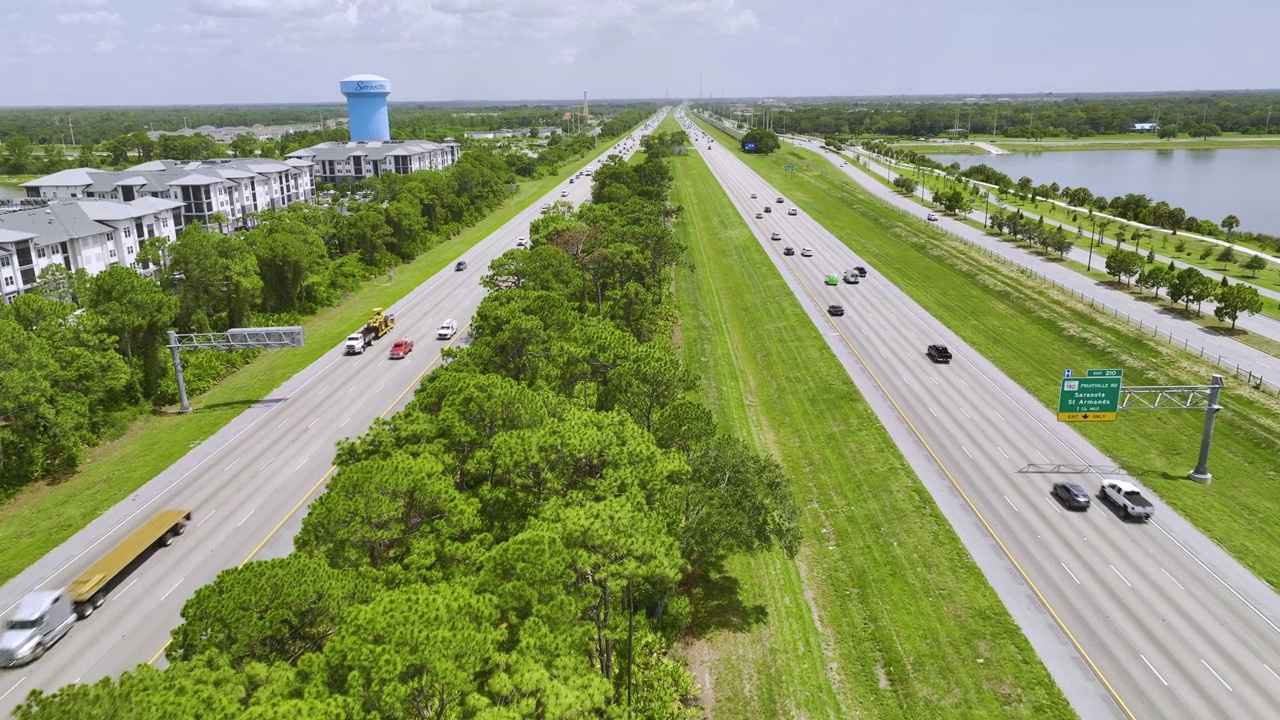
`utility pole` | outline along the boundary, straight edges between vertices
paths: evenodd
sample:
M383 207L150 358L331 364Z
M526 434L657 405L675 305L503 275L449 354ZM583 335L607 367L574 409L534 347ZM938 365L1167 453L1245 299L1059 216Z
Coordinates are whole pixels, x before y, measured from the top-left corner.
M1269 124L1271 113L1271 109L1269 106L1266 121L1266 127L1263 134L1269 134Z
M71 143L74 147L76 144L74 136L74 131L72 122L72 118L68 115L68 126L71 137Z

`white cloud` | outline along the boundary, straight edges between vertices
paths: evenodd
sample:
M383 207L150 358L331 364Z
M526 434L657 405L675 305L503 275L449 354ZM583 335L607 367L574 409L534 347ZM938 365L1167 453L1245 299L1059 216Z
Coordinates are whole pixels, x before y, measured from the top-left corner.
M109 0L45 0L49 4L61 7L99 7L107 3Z
M346 6L357 4L359 0L191 0L190 7L195 13L231 17L248 17L271 16L281 17L328 12L336 10L345 10Z
M116 48L119 43L117 39L111 38L103 38L96 42L94 46L94 52L100 54L105 54L110 52Z
M123 18L118 13L105 11L90 12L60 13L55 16L57 23L65 25L79 25L112 26L116 27L125 25Z

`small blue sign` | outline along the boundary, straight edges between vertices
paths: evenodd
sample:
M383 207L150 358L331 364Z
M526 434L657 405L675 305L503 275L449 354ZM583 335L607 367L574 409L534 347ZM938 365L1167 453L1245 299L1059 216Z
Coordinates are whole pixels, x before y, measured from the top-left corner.
M755 143L744 143L744 149L750 151L755 149Z
M1070 369L1066 369L1062 372L1064 372L1064 378L1071 378L1074 372Z

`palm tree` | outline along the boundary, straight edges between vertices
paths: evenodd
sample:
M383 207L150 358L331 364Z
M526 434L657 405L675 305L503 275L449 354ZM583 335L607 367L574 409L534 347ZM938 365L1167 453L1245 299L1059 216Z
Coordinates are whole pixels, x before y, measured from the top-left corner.
M1232 214L1225 217L1220 224L1226 231L1228 238L1229 238L1233 231L1240 226L1240 221L1238 217Z
M225 225L229 220L228 216L223 211L216 211L208 216L208 224L217 224L219 231L225 233Z

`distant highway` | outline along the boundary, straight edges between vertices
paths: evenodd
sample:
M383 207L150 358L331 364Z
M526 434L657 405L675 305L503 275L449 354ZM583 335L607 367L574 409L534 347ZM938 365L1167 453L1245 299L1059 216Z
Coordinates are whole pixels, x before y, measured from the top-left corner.
M1102 475L1021 475L1016 471L1028 463L1115 464L919 306L803 211L795 217L777 211L793 204L772 202L784 193L769 185L721 143L694 143L723 187L962 539L1082 719L1275 718L1280 693L1280 597L1157 498L1155 520L1147 524L1126 523L1098 499L1087 513L1068 512L1047 493L1052 481L1075 481L1096 493ZM863 264L870 276L857 285L825 286L823 277ZM948 344L956 358L950 365L933 365L923 354L929 343ZM829 303L843 304L847 314L834 319L824 311ZM811 259L797 254L803 246L815 250ZM797 249L795 257L781 254L787 244ZM754 219L765 204L776 211ZM783 241L769 241L775 230Z
M157 510L174 507L194 510L190 528L173 546L160 551L117 585L102 608L74 627L43 659L23 668L0 670L0 716L7 717L33 688L53 690L69 683L89 683L130 670L140 663L159 660L184 603L221 571L250 560L288 555L308 504L332 474L336 441L362 434L374 420L399 410L408 402L422 377L439 365L441 349L460 341L485 292L478 282L494 259L511 249L540 214L540 203L559 200L563 189L575 205L590 198L591 180L585 177L573 184L564 182L460 257L468 261L468 270L455 272L452 263L387 310L398 319L394 330L362 355L345 356L338 346L249 409L166 471L16 578L0 588L0 616L7 616L17 601L30 589L62 586ZM386 355L394 339L412 337L417 346L405 360L389 361ZM435 341L435 329L448 318L458 319L459 331L453 342ZM638 130L613 147L641 134ZM662 113L647 128L656 127Z

